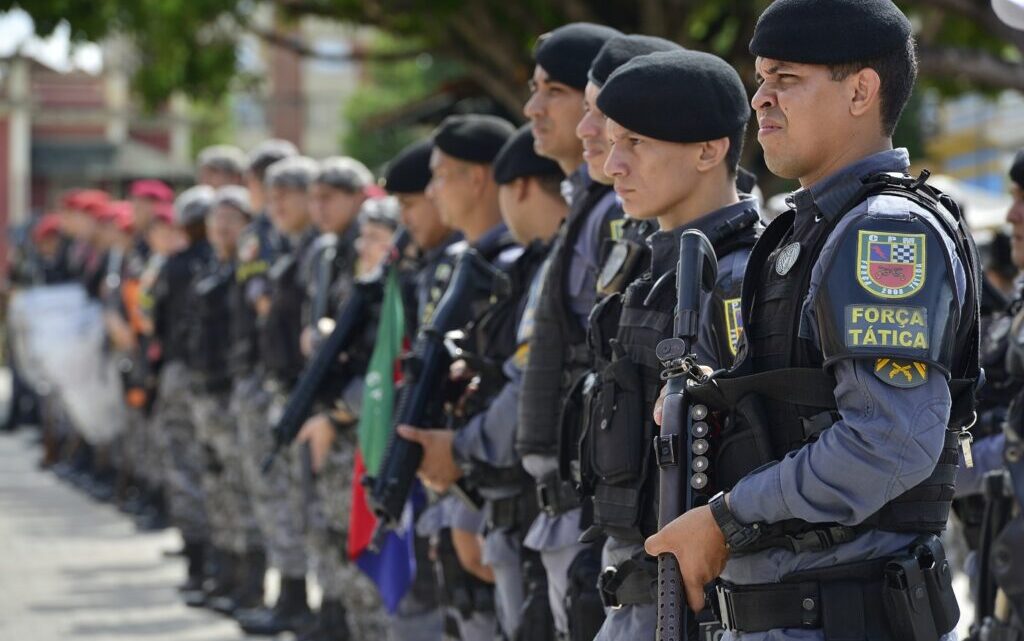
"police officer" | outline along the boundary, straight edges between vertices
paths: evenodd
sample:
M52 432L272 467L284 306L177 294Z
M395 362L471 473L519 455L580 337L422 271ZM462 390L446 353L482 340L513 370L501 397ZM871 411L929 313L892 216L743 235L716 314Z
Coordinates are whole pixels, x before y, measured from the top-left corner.
M557 632L564 636L578 629L579 638L592 638L602 614L595 588L599 550L596 544L579 544L581 514L573 488L558 476L557 453L563 400L591 361L585 335L588 317L596 299L595 283L604 239L612 237L622 215L606 176L600 173L591 174L584 162L583 147L575 132L583 115L584 93L591 64L605 42L620 34L615 29L577 22L559 28L539 39L535 51L536 64L531 84L532 96L523 108L532 125L537 153L557 161L568 177L565 187L571 209L549 256L534 315L535 324L519 400L516 448L528 472L536 479L541 512L525 539L525 546L540 552L548 577L549 594ZM565 606L570 583L581 588L572 590L570 613ZM578 624L570 624L570 615Z
M372 340L368 336L357 340L344 356L345 362L331 377L330 391L322 394L331 405L306 422L295 441L301 445L310 442L316 499L308 505L308 548L315 566L323 595L316 625L297 638L303 641L375 637L383 631L383 617L376 594L367 578L345 558L353 465L356 444L354 422L361 393L361 377L367 366ZM374 183L368 168L352 158L336 157L322 161L310 189L312 219L322 233L312 249L313 257L308 277L303 348L309 356L323 337L336 312L349 298L359 271L359 253L362 225L360 211L373 210L373 219L387 227L386 242L397 225L397 213L366 199L366 189ZM353 619L351 629L346 617Z
M242 185L247 162L245 154L240 148L232 145L212 145L201 150L197 158L197 184L208 185L217 188L227 185Z
M237 421L243 475L269 563L279 569L285 560L270 543L281 494L268 481L261 471L269 446L269 428L266 415L269 396L263 388L258 320L268 307L268 270L282 249L282 240L274 229L265 206L263 181L268 167L283 159L298 154L294 146L285 140L272 140L262 142L250 154L246 175L251 211L255 214L252 223L244 229L238 239L234 286L231 291L230 336L229 366L233 379L230 408ZM257 557L249 560L248 569L253 581L265 572L265 564ZM252 613L250 609L240 608L235 612L236 618Z
M663 51L632 58L609 76L596 98L596 107L605 115L609 149L604 170L612 179L628 216L638 220L657 220L660 230L648 238L649 257L622 291L603 299L592 313L589 343L596 352L595 375L584 383L583 419L589 426L578 449L591 455L580 460L582 487L593 506L593 527L584 535L607 534L600 585L605 606L612 608L597 639L650 638L655 634L655 566L642 552L642 540L656 530L657 466L649 446L656 432L650 412L659 395L661 366L655 355L657 343L671 335L676 304L674 283L680 235L687 229L699 229L709 236L719 257L720 279L704 304L700 339L696 347L702 364L715 369L732 364L741 330L736 321L742 272L753 241L759 215L755 199L737 194L736 175L749 108L744 87L736 71L716 56L662 45Z
M761 15L751 41L760 87L752 98L767 166L779 176L799 180L801 187L792 197L795 209L773 220L748 259L742 303L745 345L737 368L692 395L720 409L732 406L715 453L714 481L719 491L707 504L683 514L645 542L648 553L676 555L689 607L699 611L705 603L704 585L717 578L717 603L729 638L772 639L935 639L954 628L958 615L937 534L946 524L956 471L958 431L970 424L978 372L978 273L973 243L958 223L951 200L938 200L923 181L907 178L908 152L892 148L892 133L914 84L916 65L909 20L888 0L778 0Z
M237 238L250 221L248 190L237 185L227 185L217 190L211 211L206 220L207 236L214 254L200 270L193 283L196 323L189 335L188 360L193 387L192 408L197 437L205 451L205 467L202 477L202 486L211 528L211 542L218 555L217 571L206 587L202 605L229 614L236 609L256 607L263 600L263 570L265 563L261 537L243 476L237 422L229 407L232 380L228 361L230 345L230 293L234 282Z
M953 507L961 523L968 547L974 554L968 556L967 571L972 579L975 615L971 638L984 639L1013 638L1024 633L1020 593L1006 577L1020 576L1019 562L996 561L996 549L1019 549L1022 538L1019 527L1010 527L1010 516L1019 515L1021 497L1016 490L1012 457L1006 457L1019 442L1024 381L1024 343L1021 330L1024 323L1019 294L1008 309L995 309L983 320L984 334L980 350L987 383L979 394L978 423L971 429L975 439L972 449L973 466L967 467L962 457ZM1024 247L1020 235L1024 227L1024 152L1017 152L1009 172L1012 204L1006 218L1011 227L1010 253L1013 267L1024 265ZM999 611L998 589L1004 589L1003 596L1009 596L1010 610Z
M471 246L485 259L499 268L510 266L520 253L502 220L492 170L492 162L514 131L512 124L498 117L472 114L447 117L434 132L430 161L431 178L425 193L435 205L443 222L463 234L464 240L449 247L447 252L454 256ZM425 534L431 535L444 583L442 590L446 604L462 603L460 611L452 613L461 639L492 639L496 629L492 584L494 579L492 570L482 562L482 550L476 535L483 526L483 515L448 495L421 518Z
M287 249L281 253L267 271L267 296L260 310L259 341L264 390L270 395L264 431L265 455L272 450L270 427L277 424L292 387L302 370L304 360L300 346L306 285L302 275L309 273L317 231L310 218L308 190L318 171L318 163L307 157L295 156L280 160L267 169L265 180L269 216ZM307 625L311 618L306 587L307 559L304 533L308 527L306 505L314 498L310 470L295 471L305 463L286 450L280 456L281 460L266 472L264 482L268 500L276 504L269 527L267 545L269 553L277 557L281 574L281 593L273 608L238 616L239 624L246 633L272 635L287 630L295 631Z
M408 280L409 284L403 298L407 312L407 333L413 337L419 325L428 320L445 289L453 269L454 255L446 250L461 239L461 235L442 222L438 209L425 193L431 177L430 158L433 146L430 139L413 143L404 149L389 162L381 182L382 187L397 199L402 225L410 235L417 252L417 259ZM416 573L412 587L401 601L389 625L388 637L391 641L410 640L435 641L442 638L445 624L445 615L438 606L437 585L429 552L429 537L417 533L414 542ZM422 512L414 516L419 520Z
M209 540L209 524L201 489L202 464L204 453L196 434L191 412L189 376L185 361L187 340L193 319L188 311L193 309L190 284L210 256L210 248L205 238L205 218L213 204L214 190L207 186L196 186L180 194L175 202L177 221L187 237L187 247L166 259L151 290L146 311L152 320L153 334L159 343L163 364L160 374L155 411L159 434L162 439L167 496L172 523L180 530L185 543L184 551L188 566L188 579L181 589L186 602L199 603L203 597L204 564Z
M492 362L491 367L500 367L503 376L485 373L480 388L498 390L474 401L486 409L473 414L457 432L441 430L403 429L402 434L424 445L424 458L420 470L430 486L443 492L462 477L485 498L486 529L483 562L494 570L496 607L499 623L506 638L543 638L550 633L551 627L543 570L535 553L523 557L522 540L537 511L532 479L523 470L514 449L515 424L520 380L533 320L524 316L528 289L567 209L559 189L564 175L556 162L536 155L532 132L527 125L508 140L494 161L494 174L502 216L517 242L527 248L510 271L513 291L480 322L474 332L484 336L476 356ZM495 331L494 325L510 313L515 320L516 334L512 342ZM528 622L522 617L529 588L534 590ZM528 557L530 576L523 574L523 560Z

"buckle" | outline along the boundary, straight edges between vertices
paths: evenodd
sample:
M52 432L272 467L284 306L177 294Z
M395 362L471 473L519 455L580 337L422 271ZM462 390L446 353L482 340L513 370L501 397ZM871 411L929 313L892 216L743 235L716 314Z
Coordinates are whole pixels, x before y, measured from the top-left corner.
M540 510L552 516L556 515L550 495L550 488L545 482L538 482L535 489L538 505Z
M617 591L622 584L622 580L619 576L619 571L616 566L610 565L605 568L598 577L597 585L603 606L615 610L621 609L622 605L618 600Z
M724 629L734 632L738 630L735 626L735 616L732 605L732 591L726 586L720 582L715 584L716 596L718 598L712 600L712 608Z

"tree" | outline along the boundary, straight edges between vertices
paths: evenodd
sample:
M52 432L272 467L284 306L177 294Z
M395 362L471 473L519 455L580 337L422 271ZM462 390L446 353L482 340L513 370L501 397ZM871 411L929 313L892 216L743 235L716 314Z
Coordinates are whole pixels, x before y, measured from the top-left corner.
M234 40L246 31L308 56L314 53L301 42L252 21L256 5L272 5L288 18L312 16L379 27L400 41L414 40L410 49L387 52L385 59L409 58L423 52L460 63L467 77L511 112L517 112L525 96L525 83L531 71L530 50L538 35L568 21L592 21L612 25L624 31L661 35L689 47L713 52L732 62L746 79L752 77L752 60L746 48L757 17L770 0L431 0L91 0L35 0L22 7L31 14L41 35L49 34L63 19L70 23L75 40L98 40L114 31L127 35L138 47L139 59L134 86L152 105L178 89L193 97L216 99L226 91L234 74ZM1000 23L987 0L897 0L919 26L921 72L948 92L971 88L1024 88L1024 34ZM0 10L18 5L14 0L0 0Z

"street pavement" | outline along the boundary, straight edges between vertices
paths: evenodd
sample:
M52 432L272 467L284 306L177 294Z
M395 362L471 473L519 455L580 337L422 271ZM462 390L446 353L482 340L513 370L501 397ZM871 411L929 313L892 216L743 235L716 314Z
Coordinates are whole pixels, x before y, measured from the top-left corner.
M13 434L0 433L0 641L233 641L246 638L232 620L207 611L188 608L180 602L175 588L184 578L184 564L179 558L165 558L162 551L180 548L180 537L172 530L154 534L138 534L130 520L109 505L99 504L36 467L40 453L31 432L23 430Z

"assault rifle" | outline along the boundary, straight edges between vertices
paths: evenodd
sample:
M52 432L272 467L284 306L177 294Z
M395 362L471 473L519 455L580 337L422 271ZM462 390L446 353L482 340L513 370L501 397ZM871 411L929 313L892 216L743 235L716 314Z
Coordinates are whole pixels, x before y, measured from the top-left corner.
M264 463L264 471L269 470L281 449L289 445L295 440L330 372L340 355L347 351L362 333L368 319L370 307L381 298L384 280L388 271L402 256L410 241L409 233L403 229L394 234L391 249L380 265L365 279L357 281L355 286L336 316L333 330L323 341L307 364L290 395L281 417L274 427L275 447Z
M450 282L430 319L418 332L410 356L405 363L405 377L393 423L422 427L444 425L442 413L452 356L445 344L445 334L464 328L491 304L492 295L508 282L504 274L471 249L464 252L457 261ZM400 438L394 430L377 477L365 480L370 489L367 499L378 520L375 540L386 531L398 525L423 455L422 445ZM465 500L469 494L463 487L452 487Z
M679 260L676 273L677 305L674 336L659 343L655 352L663 366L662 379L666 381L667 393L663 405L661 433L653 439L659 470L659 496L658 525L660 530L677 517L695 506L695 494L702 492L708 487L709 443L708 407L690 402L687 386L689 381L706 382L708 377L697 362L692 348L699 334L702 298L715 287L718 265L714 249L705 235L698 230L687 230L681 235ZM678 562L671 552L658 557L658 641L686 641L691 619L687 604Z

